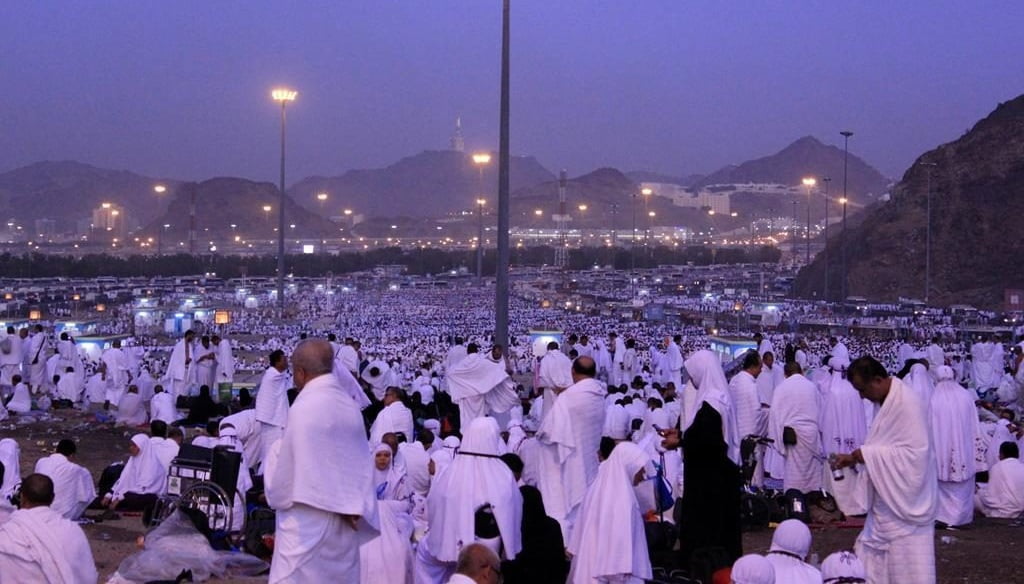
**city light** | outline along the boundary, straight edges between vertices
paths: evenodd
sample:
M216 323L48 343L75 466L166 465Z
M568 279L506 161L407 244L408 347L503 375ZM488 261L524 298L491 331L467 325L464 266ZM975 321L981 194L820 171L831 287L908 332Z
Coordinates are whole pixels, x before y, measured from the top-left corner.
M154 186L154 191L159 194L165 193L167 189L166 186L158 184Z
M279 88L271 91L273 100L282 102L289 101L294 101L297 95L297 91L292 90L284 88Z

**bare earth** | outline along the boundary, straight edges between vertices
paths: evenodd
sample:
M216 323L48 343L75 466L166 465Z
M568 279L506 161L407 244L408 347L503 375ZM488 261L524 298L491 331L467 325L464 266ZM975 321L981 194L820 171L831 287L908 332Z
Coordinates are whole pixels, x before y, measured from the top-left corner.
M968 529L936 532L938 584L970 583L975 584L1005 584L1024 581L1024 563L1020 560L1024 545L1024 527L1012 527L1010 521L979 518ZM78 442L78 462L90 470L97 481L103 469L113 461L126 458L128 438L140 429L114 428L108 424L98 424L91 414L58 410L51 420L21 424L15 423L13 417L0 423L0 438L13 437L21 444L21 476L31 473L36 460L51 453L60 439L70 437ZM136 550L136 539L145 533L139 516L125 516L119 520L87 525L83 527L91 543L102 582L115 572L121 560ZM812 552L817 552L821 560L834 551L851 548L860 528L828 527L812 527L814 538ZM771 530L744 534L744 547L748 553L765 553L770 543ZM261 582L266 578L234 580L240 582Z

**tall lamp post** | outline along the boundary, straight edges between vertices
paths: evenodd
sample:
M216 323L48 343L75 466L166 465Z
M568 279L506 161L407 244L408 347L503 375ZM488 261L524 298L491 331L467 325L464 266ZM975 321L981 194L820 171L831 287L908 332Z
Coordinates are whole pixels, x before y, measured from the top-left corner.
M818 183L814 177L807 177L801 180L806 189L807 193L807 223L805 237L805 242L806 256L805 265L810 265L810 241L811 219L811 195L813 187Z
M484 205L486 204L486 200L482 198L478 198L476 201L477 205L478 223L477 243L476 248L477 278L482 278L483 243L483 219Z
M483 198L477 198L479 220L478 237L476 258L477 262L477 277L482 278L483 238L483 206L485 202ZM473 153L472 160L478 171L478 190L481 197L485 194L483 184L483 171L485 166L491 162L491 156L489 153Z
M499 147L497 251L495 306L495 341L504 347L507 356L509 316L509 275L510 253L509 238L510 216L510 133L509 129L510 105L510 0L503 0L502 23L501 72L499 130Z
M927 169L926 206L926 247L925 278L924 301L927 306L929 301L930 289L931 255L931 223L932 219L931 206L931 201L932 197L931 186L932 170L938 165L935 163L923 162L919 163Z
M824 228L824 253L825 275L823 293L824 299L827 303L829 299L829 251L828 247L829 243L828 235L829 227L829 205L830 201L829 197L830 183L832 179L825 176L822 180L825 185L824 195L825 203Z
M844 137L844 157L843 180L843 196L841 200L843 207L843 223L840 242L841 252L841 301L845 302L847 294L846 247L845 248L846 226L846 215L848 199L847 187L848 165L848 141L854 132L848 130L844 130L839 133Z
M284 317L284 291L285 251L284 239L285 227L285 167L286 107L288 103L294 101L297 95L297 91L280 88L272 90L272 99L281 103L281 133L280 144L281 148L278 223L277 298L279 319Z

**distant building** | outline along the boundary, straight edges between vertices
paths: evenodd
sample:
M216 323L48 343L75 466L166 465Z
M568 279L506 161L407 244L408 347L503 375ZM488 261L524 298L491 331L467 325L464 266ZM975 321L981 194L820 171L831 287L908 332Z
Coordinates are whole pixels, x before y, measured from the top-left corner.
M34 224L35 226L34 232L37 237L42 238L51 238L57 234L56 221L53 219L44 218L35 220Z
M127 230L126 228L128 219L126 211L121 207L112 203L102 203L101 206L92 211L92 220L91 225L94 232L106 233L113 237L123 237Z
M457 152L464 152L465 150L464 138L462 132L461 121L461 117L457 117L454 132L450 139L450 149Z
M687 188L677 184L661 183L641 183L641 188L650 188L654 195L670 199L674 205L687 208L709 209L717 213L730 214L730 192L715 192L711 190L703 189L693 193Z

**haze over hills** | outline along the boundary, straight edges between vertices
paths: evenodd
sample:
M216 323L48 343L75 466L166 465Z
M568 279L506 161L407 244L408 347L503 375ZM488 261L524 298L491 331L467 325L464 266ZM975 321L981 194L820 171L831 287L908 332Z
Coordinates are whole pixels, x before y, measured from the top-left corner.
M4 220L12 218L28 223L36 219L49 218L57 221L59 230L73 230L76 222L86 218L105 201L123 207L142 224L154 219L167 204L167 197L158 197L154 191L154 185L162 184L173 190L178 181L150 178L124 170L105 169L74 161L43 161L0 174L0 213Z
M480 168L474 164L471 154L452 150L442 151L425 151L380 169L352 170L335 177L311 177L301 180L288 189L290 195L305 208L328 216L341 214L342 209L352 209L354 213L366 216L393 216L436 217L474 207L476 199L483 198L496 202L498 161L493 154L490 163L483 165L482 178ZM511 157L510 182L512 191L553 179L554 175L532 157ZM317 200L317 193L327 193L328 199L324 202Z
M255 239L272 240L277 238L279 190L274 184L230 177L208 179L200 183L183 183L176 190L165 212L143 228L143 235L150 237L165 237L165 245L177 246L182 241L187 246L190 221L190 209L193 188L195 190L197 251L205 251L212 241L217 245L238 235L242 240ZM286 197L286 231L302 238L338 237L339 226L297 205L290 197ZM269 213L263 210L264 204L271 207Z
M831 178L831 194L842 194L844 152L842 148L825 144L811 136L805 136L793 142L775 154L720 169L697 181L695 187L704 187L712 185L750 183L772 183L790 186L799 185L804 177ZM866 204L886 192L890 181L874 168L858 157L851 150L848 161L848 195L851 201Z
M387 230L393 223L422 224L422 230L437 229L431 219L447 219L474 208L476 199L484 196L489 210L495 209L497 182L497 158L483 166L483 174L467 152L449 151L425 151L378 169L352 170L335 177L305 177L287 189L290 198L303 212L292 217L290 204L287 221L321 232L328 227L312 217L339 217L348 208L356 221L380 220ZM42 162L0 174L0 216L30 225L33 219L56 219L58 232L74 232L105 201L124 207L135 225L170 225L170 233L186 227L179 210L169 210L168 205L187 205L179 200L184 182L142 176L131 172L103 169L75 162ZM807 136L775 154L707 175L672 176L645 171L623 172L605 167L569 180L569 208L575 225L633 227L633 197L642 182L665 182L693 190L726 181L779 183L792 188L803 176L833 174L833 201L841 185L843 151ZM222 230L254 223L254 231L266 218L261 205L276 203L275 185L238 178L216 178L200 183L200 203L211 215L203 229ZM558 205L556 176L532 157L512 157L511 178L513 197L513 226L553 227ZM676 225L701 231L711 222L698 209L673 206L668 198L654 196L647 201L637 198L637 225ZM738 187L730 189L733 208L742 215L738 221L720 215L714 228L726 229L762 216L787 214L792 192L777 201L762 193L749 193ZM886 178L851 153L850 158L850 197L870 201L885 188ZM167 185L167 192L158 197L152 189L157 184ZM578 204L588 204L588 211L579 213ZM222 195L226 198L217 205L216 197ZM325 201L316 196L325 192Z
M1024 237L1024 110L1024 95L1002 104L960 138L921 155L892 191L892 200L869 208L860 225L847 234L848 294L888 300L904 297L924 299L929 179L931 187L932 248L930 302L934 304L966 303L989 308L1001 306L1005 289L1024 289L1024 272L1020 268L1019 248ZM795 290L803 296L821 295L824 281L824 256L819 256L799 274ZM839 291L840 281L838 240L832 239L831 290Z

